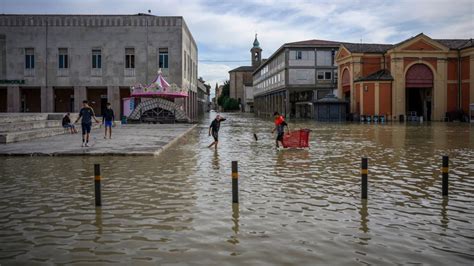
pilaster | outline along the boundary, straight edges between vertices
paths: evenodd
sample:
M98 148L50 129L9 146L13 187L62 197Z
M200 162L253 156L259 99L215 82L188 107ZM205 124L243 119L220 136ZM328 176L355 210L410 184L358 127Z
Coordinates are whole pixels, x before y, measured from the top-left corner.
M7 89L7 112L20 112L20 88L17 86L8 86Z
M82 86L77 86L79 87L74 87L74 112L79 112L82 107L82 102L87 99L87 92L86 87Z
M108 86L107 89L107 99L110 104L111 102L111 107L116 115L116 119L120 119L119 115L120 113L120 88L117 86Z
M437 61L437 70L434 74L433 103L433 120L443 120L446 110L447 102L447 86L446 82L447 68L447 63L446 59L439 58Z
M45 112L50 113L54 112L54 97L53 88L51 87L43 87L45 86L41 87L41 112Z
M377 82L375 82L375 88L374 99L375 111L375 115L379 115L380 113L380 104L379 87L379 83Z

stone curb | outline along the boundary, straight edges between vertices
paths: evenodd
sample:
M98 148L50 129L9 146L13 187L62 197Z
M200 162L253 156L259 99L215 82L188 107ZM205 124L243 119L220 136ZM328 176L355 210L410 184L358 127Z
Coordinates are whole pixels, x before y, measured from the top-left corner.
M196 128L198 124L194 124L188 129L184 132L177 136L169 142L162 147L158 148L158 150L151 152L104 152L90 153L86 152L80 153L65 152L53 153L0 153L0 157L32 157L36 156L51 157L79 156L157 156L177 142L186 135Z

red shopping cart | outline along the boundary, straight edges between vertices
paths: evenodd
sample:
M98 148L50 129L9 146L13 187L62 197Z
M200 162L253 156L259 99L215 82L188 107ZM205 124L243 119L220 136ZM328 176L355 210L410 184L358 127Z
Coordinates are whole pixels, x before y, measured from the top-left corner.
M299 129L301 130L291 131L287 134L284 135L283 140L283 147L286 148L305 148L309 147L309 134L311 130L307 129Z

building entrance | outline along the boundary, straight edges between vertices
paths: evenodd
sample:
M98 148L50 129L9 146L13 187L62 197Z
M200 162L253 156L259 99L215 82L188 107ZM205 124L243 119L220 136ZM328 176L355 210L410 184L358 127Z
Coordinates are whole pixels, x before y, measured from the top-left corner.
M406 73L406 89L405 93L406 113L407 119L413 121L418 121L422 116L425 121L431 121L432 117L432 110L433 80L433 74L431 70L427 65L418 63L411 66Z
M20 112L41 112L41 89L39 88L20 88L20 97L21 103L20 108L21 108Z
M431 121L432 105L432 88L406 88L406 107L407 119L410 121L418 121L422 116L424 121Z
M55 88L54 91L54 98L55 102L54 107L54 111L60 113L73 112L74 108L74 89L72 88Z

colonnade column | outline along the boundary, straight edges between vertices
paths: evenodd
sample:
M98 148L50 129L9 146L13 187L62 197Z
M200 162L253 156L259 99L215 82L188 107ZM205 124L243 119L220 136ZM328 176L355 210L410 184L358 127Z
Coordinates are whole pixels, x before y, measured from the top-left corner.
M87 94L86 87L84 86L77 86L79 87L74 87L74 112L79 112L82 107L82 102L87 99Z
M51 87L41 87L41 94L40 92L41 98L41 112L47 112L49 113L54 112L54 97L53 88Z
M111 107L114 111L116 115L116 119L120 119L119 114L120 116L120 90L118 86L108 86L107 89L107 100L110 104L111 102Z
M8 86L7 89L7 112L20 112L20 88L17 86Z

